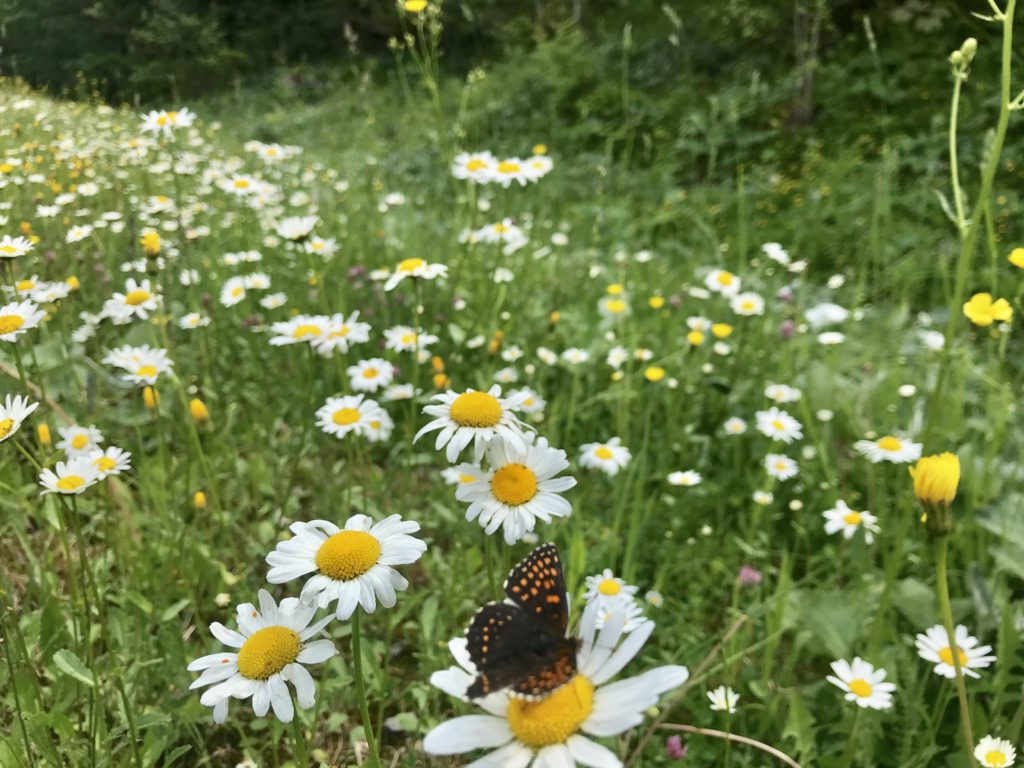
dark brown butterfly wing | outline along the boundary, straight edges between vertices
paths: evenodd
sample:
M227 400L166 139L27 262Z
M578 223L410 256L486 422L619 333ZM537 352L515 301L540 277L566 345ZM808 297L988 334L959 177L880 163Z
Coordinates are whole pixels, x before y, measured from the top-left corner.
M507 597L515 603L547 625L557 628L559 634L564 636L568 628L569 616L566 593L566 588L559 551L555 545L548 543L535 548L527 557L512 569L504 586Z

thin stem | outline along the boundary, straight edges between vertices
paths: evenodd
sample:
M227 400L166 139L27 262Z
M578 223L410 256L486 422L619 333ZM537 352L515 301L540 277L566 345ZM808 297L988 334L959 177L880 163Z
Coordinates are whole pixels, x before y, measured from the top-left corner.
M959 105L962 85L966 77L964 72L957 70L954 74L954 87L951 103L948 135L950 171L956 218L957 231L962 234L966 224L962 192L959 179L959 171L957 145L957 130Z
M291 724L292 728L293 754L296 764L300 768L308 768L309 764L309 760L307 744L301 728L299 712L299 707L297 699L293 693L293 704L295 711Z
M4 640L1 644L3 645L5 658L8 666L10 677L10 686L13 694L15 709L20 727L25 746L26 754L29 766L32 767L35 763L31 743L24 720L15 675L15 667L10 653L9 640ZM16 620L12 612L5 611L12 622Z
M352 626L351 641L356 689L364 732L368 747L368 756L367 763L372 768L380 768L380 763L366 696L362 661L361 644L361 611L357 608L352 617Z
M795 760L779 750L769 745L751 738L735 734L712 729L702 728L684 724L661 724L659 728L665 730L676 730L697 735L709 736L754 747L770 755L791 768L802 768Z
M858 706L842 758L839 764L840 768L849 768L852 764L856 750L856 738L858 734L863 711L862 707Z
M948 535L944 535L935 539L936 580L939 603L953 664L960 710L961 726L965 742L964 746L971 768L976 768L977 764L974 755L974 739L964 677L960 657L960 649L956 642L947 579Z

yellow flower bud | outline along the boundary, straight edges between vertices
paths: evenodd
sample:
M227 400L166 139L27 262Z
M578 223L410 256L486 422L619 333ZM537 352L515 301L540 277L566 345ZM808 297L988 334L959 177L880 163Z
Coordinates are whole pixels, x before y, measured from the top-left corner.
M693 330L688 333L686 338L689 343L694 346L699 346L703 343L704 339L704 335L701 331L697 330Z
M644 376L647 381L654 383L662 380L666 373L664 368L657 366L650 366L644 370Z
M80 288L80 284L79 279L75 276L71 276L66 279L65 283L69 289L73 290L77 290Z
M946 536L952 531L953 523L949 508L956 495L961 471L959 459L954 453L946 452L941 454L923 457L909 471L913 481L914 492L925 511L925 523L932 536Z
M608 294L614 296L621 295L624 291L624 286L616 283L608 285L606 290Z
M154 231L148 231L141 236L140 243L144 251L147 255L154 256L160 252L161 246L161 239L159 234Z
M552 310L549 315L549 323L552 325L557 325L560 320L560 312L557 310Z
M194 421L199 422L206 422L209 418L209 412L204 402L197 398L195 398L190 401L189 406L190 413Z
M159 404L159 394L150 386L146 386L143 390L143 400L146 408L152 410L156 408Z
M201 491L196 491L193 497L193 503L195 508L200 510L205 509L207 505L207 501L205 493Z
M714 323L711 328L712 334L719 339L724 339L731 335L733 331L733 327L726 323Z
M652 296L648 301L649 307L656 310L662 308L665 303L664 297L660 296Z
M448 376L443 373L438 373L433 376L433 382L436 389L441 390L447 389L450 384L450 380Z
M50 447L52 444L52 439L50 430L48 424L44 423L40 423L37 428L38 439L40 444L45 447Z
M540 144L536 144L533 148L533 155L546 155L548 151L548 147L542 143Z

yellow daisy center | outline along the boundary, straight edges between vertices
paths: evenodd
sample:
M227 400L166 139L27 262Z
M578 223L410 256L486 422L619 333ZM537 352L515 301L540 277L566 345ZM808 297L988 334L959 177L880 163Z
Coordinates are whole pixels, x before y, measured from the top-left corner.
M369 367L364 369L362 373L363 378L368 379L373 379L377 378L380 374L377 368Z
M605 578L598 584L598 590L601 594L609 596L614 596L620 593L621 589L621 585L618 580L611 578Z
M34 280L27 279L16 283L16 290L20 292L31 291L35 286ZM4 247L0 247L0 251L2 251Z
M507 161L503 161L498 164L497 169L499 173L515 173L520 171L520 165L517 163Z
M350 327L347 325L342 325L341 327L331 333L331 336L336 337L343 337L347 336L350 332Z
M1008 765L1006 756L1001 750L991 750L987 752L986 751L984 759L985 765L991 768L1002 768Z
M954 664L951 648L948 646L939 650L938 654L941 661L949 666L953 666ZM968 658L963 649L958 647L957 650L959 658L959 664L961 668L968 667Z
M0 420L0 440L2 440L9 436L13 430L15 424L15 420L11 418Z
M458 396L452 404L450 410L450 418L460 426L479 428L494 427L500 422L502 415L502 407L496 398L484 392L467 392Z
M600 459L605 460L609 460L613 458L613 452L606 446L601 445L595 451L595 455Z
M728 286L732 284L735 277L730 273L726 271L718 272L716 279L719 285Z
M365 531L344 530L328 538L320 547L316 555L316 563L320 572L334 579L347 581L355 579L368 571L377 563L382 551L380 543L375 537Z
M277 673L297 658L300 648L300 638L296 632L284 626L276 625L258 630L247 639L239 651L237 660L239 671L246 679L265 680Z
M77 434L70 441L71 446L76 450L80 450L86 447L89 441L88 435L83 434Z
M776 430L782 431L785 427L783 423L777 419L771 422L771 426Z
M245 189L249 187L250 183L247 179L236 179L234 182L234 187L237 189Z
M467 170L473 172L477 171L482 170L488 167L486 162L478 158L472 158L466 165Z
M107 472L113 470L116 466L116 460L106 456L101 456L95 460L94 464L100 471Z
M462 484L466 484L474 482L478 479L475 476L467 474L461 474L459 477L459 482Z
M8 334L16 331L22 327L24 323L24 318L18 315L0 315L0 335Z
M317 325L311 324L303 324L296 327L293 331L293 338L300 339L310 336L318 336L321 334L321 330Z
M891 436L885 436L877 441L877 446L882 450L890 452L894 452L900 450L902 447L902 443L899 438L889 435Z
M860 698L866 698L871 696L873 690L871 685L865 680L860 677L849 682L848 685L850 691Z
M780 472L784 471L788 468L786 463L781 461L776 461L774 465L775 470Z
M18 249L14 246L9 244L0 245L0 253L9 254L16 254Z
M146 378L151 377L155 377L158 372L156 367L152 365L145 365L138 368L136 372L137 376Z
M418 258L408 258L400 262L397 268L399 272L411 273L417 269L425 266L426 264L425 260Z
M507 715L510 728L518 740L528 746L536 748L563 743L578 730L580 726L590 715L593 709L594 687L583 675L576 675L571 682L539 701L529 701L510 698Z
M132 306L136 306L144 303L151 297L151 293L145 290L137 289L126 294L125 299L125 303Z
M620 314L624 312L626 308L626 302L620 299L613 299L606 302L605 306L608 312L615 314Z
M56 484L57 490L64 492L72 492L84 485L85 481L81 476L69 475L59 479Z
M231 290L230 294L232 297L236 297L240 296L244 294L244 288L240 286L236 286Z
M503 466L494 473L491 482L492 492L496 499L505 504L515 506L523 504L531 500L537 494L537 478L533 471L523 464L513 463Z
M400 337L401 344L413 344L416 340L416 333L409 332L404 334Z
M339 426L347 426L356 423L360 420L361 416L360 412L354 408L341 408L332 414L332 421Z
M168 117L163 115L156 117L156 124L160 126L164 126L168 124Z
M748 300L744 300L741 304L741 309L745 311L753 311L755 307L754 301Z
M844 515L843 520L847 525L858 525L862 522L862 517L861 513L855 511L851 511Z

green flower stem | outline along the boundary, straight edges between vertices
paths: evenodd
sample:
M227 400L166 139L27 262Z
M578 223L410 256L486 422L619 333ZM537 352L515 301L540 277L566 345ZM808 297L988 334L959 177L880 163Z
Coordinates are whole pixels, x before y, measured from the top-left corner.
M368 747L367 765L371 768L380 768L380 763L366 696L362 661L361 642L361 610L357 607L352 616L352 623L351 642L356 690L365 737Z
M976 768L977 764L974 755L974 739L964 677L961 666L959 649L956 644L953 620L949 595L947 575L948 536L940 536L935 541L936 578L938 597L944 627L946 631L954 667L962 730L965 743L964 746L971 768Z
M308 768L309 764L309 758L306 740L302 732L299 714L300 710L296 696L292 693L294 712L291 724L292 728L293 752L294 761L299 768Z
M862 718L863 708L858 705L857 710L854 716L854 720L847 741L842 758L839 764L840 768L848 768L852 765L856 751L856 738L859 732L859 728Z

